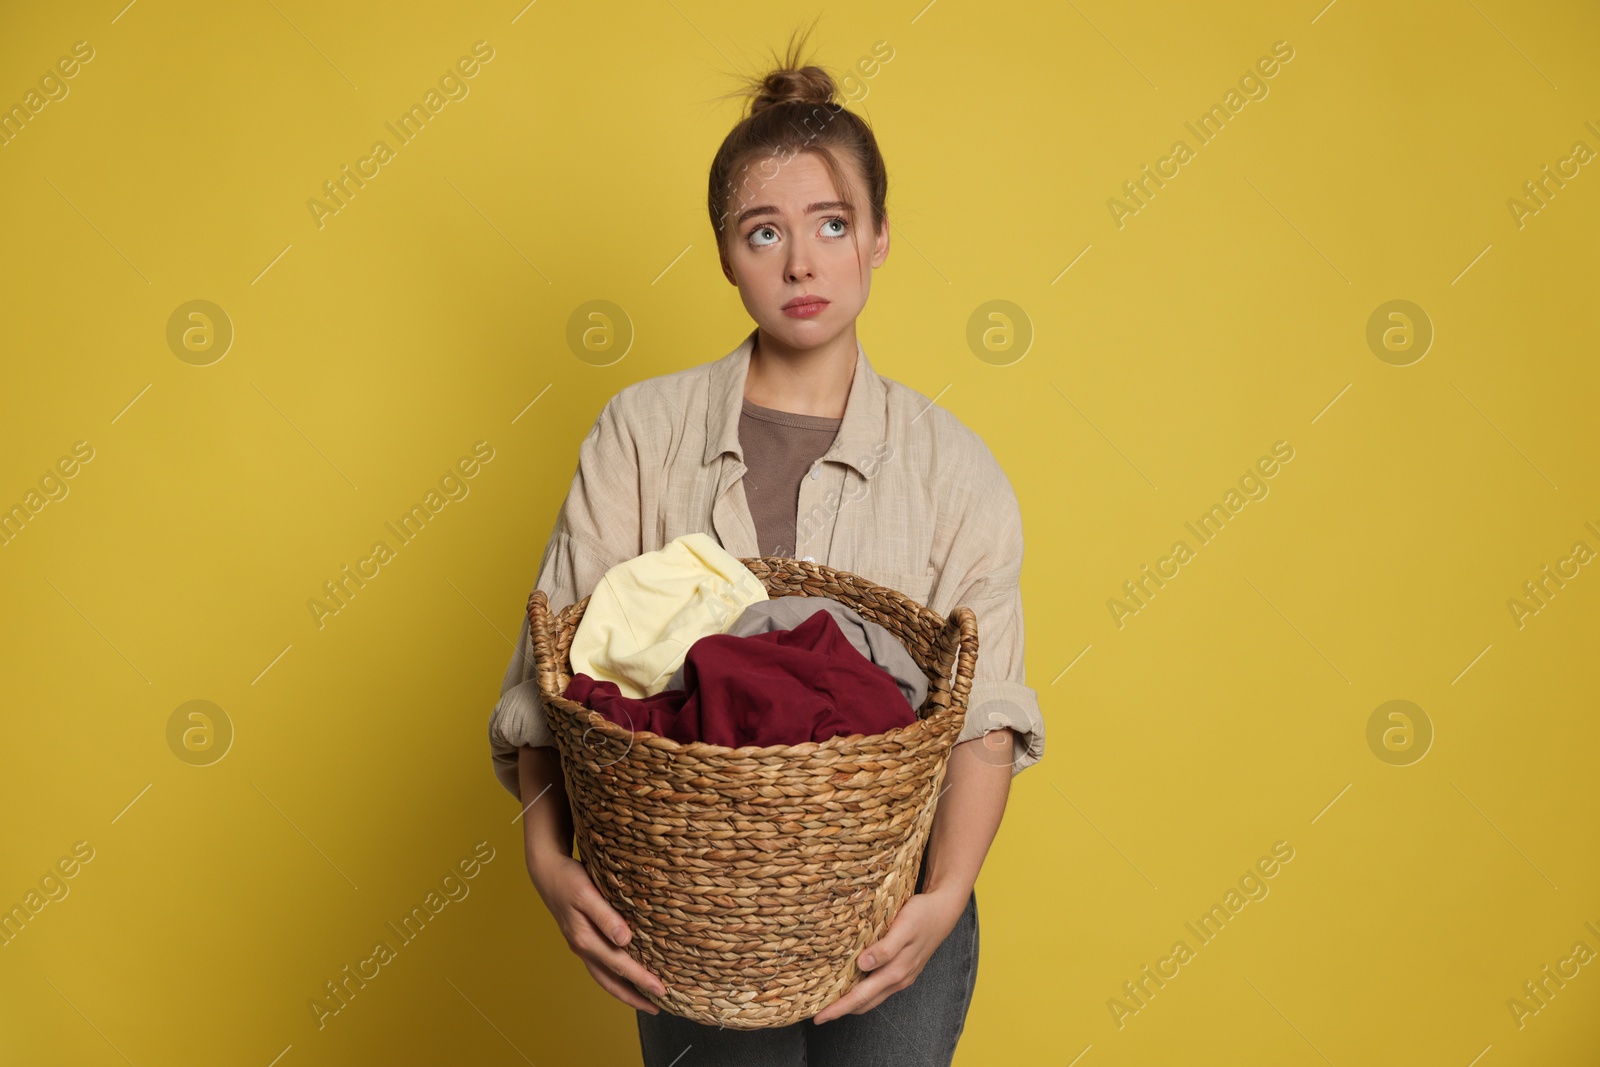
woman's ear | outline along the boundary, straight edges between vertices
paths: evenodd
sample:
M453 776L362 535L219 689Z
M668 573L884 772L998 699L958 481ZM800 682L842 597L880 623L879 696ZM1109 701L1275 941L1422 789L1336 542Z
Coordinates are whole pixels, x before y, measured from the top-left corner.
M881 266L886 259L889 250L890 238L889 221L886 214L882 226L876 236L873 255L870 264L875 268Z

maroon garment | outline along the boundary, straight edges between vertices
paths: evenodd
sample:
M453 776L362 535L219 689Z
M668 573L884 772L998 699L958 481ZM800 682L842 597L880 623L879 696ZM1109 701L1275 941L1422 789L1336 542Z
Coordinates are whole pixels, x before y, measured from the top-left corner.
M684 670L685 690L665 690L645 698L624 697L615 683L576 673L562 696L596 710L608 720L634 730L647 730L680 742L702 741L730 747L763 746L819 741L841 734L878 734L916 721L916 713L890 673L859 652L844 635L831 613L819 610L795 628L740 636L713 634L696 640L687 653Z

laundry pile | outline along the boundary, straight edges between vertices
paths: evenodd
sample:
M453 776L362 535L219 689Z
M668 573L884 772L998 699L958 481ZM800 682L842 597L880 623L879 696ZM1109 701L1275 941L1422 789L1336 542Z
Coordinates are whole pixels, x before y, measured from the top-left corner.
M849 734L876 734L913 723L928 691L928 679L901 642L885 628L846 605L824 597L768 596L761 580L706 533L692 533L610 569L599 582L574 633L569 653L573 676L562 696L596 711L615 724L684 742L701 741L732 747L795 744Z

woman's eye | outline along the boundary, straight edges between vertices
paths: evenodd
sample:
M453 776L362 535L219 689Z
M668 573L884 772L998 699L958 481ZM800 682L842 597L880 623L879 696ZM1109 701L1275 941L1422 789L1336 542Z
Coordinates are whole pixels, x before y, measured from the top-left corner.
M837 217L833 217L825 220L823 224L825 233L827 227L834 224L838 225L840 229L830 234L833 236L843 236L847 226L845 219Z
M772 234L775 238L775 232L771 226L762 226L751 232L749 239L750 243L758 247L771 243L770 241L765 241L756 239L764 234Z

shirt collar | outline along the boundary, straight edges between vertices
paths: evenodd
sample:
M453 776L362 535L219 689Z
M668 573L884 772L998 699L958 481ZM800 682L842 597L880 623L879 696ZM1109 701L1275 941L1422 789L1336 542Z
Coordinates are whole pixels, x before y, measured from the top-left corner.
M856 365L844 414L836 437L819 461L843 462L868 479L881 467L881 445L886 437L887 388L870 363L858 338ZM716 458L730 451L743 463L743 454L739 439L739 426L749 361L758 331L753 329L735 350L715 362L710 369L710 392L706 423L704 462L709 465Z

